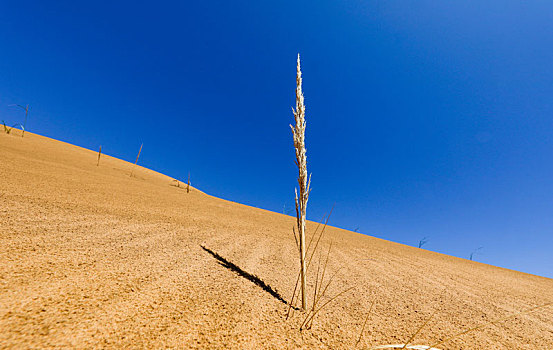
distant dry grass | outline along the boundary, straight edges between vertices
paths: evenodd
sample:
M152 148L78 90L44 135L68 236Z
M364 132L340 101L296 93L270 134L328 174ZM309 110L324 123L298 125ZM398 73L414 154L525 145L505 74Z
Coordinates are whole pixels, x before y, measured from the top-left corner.
M102 146L100 145L99 149L97 162L97 166L99 166L100 159L102 152Z
M130 177L131 176L132 178L134 170L136 167L138 160L140 156L143 145L143 142L141 145L138 153L132 170L131 171Z

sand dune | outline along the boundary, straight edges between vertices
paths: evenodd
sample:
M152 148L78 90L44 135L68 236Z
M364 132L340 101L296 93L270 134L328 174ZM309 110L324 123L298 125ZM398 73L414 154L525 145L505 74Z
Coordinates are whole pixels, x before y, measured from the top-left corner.
M201 247L203 245L252 275L256 275L286 300L290 299L297 274L297 254L291 230L295 218L211 197L195 189L188 194L168 177L141 167L135 170L135 178L129 176L132 164L104 155L98 168L95 152L29 133L22 138L14 132L0 136L0 348L234 348L245 349L322 348L353 349L372 300L375 305L358 348L405 342L436 308L438 312L412 343L430 345L455 333L553 300L553 280L418 249L335 228L328 228L322 246L334 241L328 273L341 269L327 294L331 296L351 286L357 287L331 304L316 317L312 329L300 332L299 326L303 318L299 311L286 321L286 304L256 284L230 269ZM545 308L465 335L441 345L439 349L553 349L553 307ZM316 223L308 223L308 233L313 232Z

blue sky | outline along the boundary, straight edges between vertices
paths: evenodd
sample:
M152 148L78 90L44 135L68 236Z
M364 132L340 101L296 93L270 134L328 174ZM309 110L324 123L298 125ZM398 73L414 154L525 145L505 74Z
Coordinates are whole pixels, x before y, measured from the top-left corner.
M427 249L468 259L471 251L482 246L474 260L553 278L553 4L549 1L294 1L86 2L0 1L0 118L10 123L22 122L23 114L8 104L32 104L27 130L96 150L101 143L106 153L132 162L142 141L141 165L184 180L190 170L193 184L209 194L282 213L284 205L292 209L296 172L289 124L293 122L296 53L301 53L307 114L308 167L313 176L307 217L316 221L336 203L331 224L412 246L428 235Z

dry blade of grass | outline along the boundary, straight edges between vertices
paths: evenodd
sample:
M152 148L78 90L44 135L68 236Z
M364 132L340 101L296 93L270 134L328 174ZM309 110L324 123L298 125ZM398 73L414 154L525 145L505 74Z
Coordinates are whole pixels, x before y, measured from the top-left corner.
M141 145L135 161L133 169L132 168L131 172L130 176L132 177L133 176L134 168L136 167L139 157L140 156L143 145L143 142Z
M305 244L306 210L310 189L310 177L307 172L307 162L305 142L305 127L306 129L304 99L302 89L302 79L300 58L299 53L297 58L296 93L296 108L293 112L295 121L295 126L290 125L293 135L294 146L296 155L296 164L298 168L298 174L299 196L297 188L295 199L298 231L300 243L301 289L301 306L302 310L306 310L306 268L305 257L306 253Z
M28 103L26 106L25 106L17 104L12 104L8 106L12 106L20 108L25 111L25 115L24 124L17 124L15 125L20 125L22 130L22 137L24 137L25 132L26 128L26 124L30 107Z
M552 305L553 305L553 301L548 303L533 307L524 311L519 312L502 318L497 319L493 321L489 321L479 326L471 328L467 330L458 333L445 339L445 340L438 342L430 346L432 348L439 346L453 339L468 333L487 327L487 326L499 323L516 317L522 315L528 314L539 309Z
M325 231L330 217L333 211L334 207L334 204L325 221L325 223L321 232L318 239L317 240L313 249L306 268L306 271L308 271L310 265L313 257L316 251L320 241L323 236ZM309 245L310 247L311 245L311 241Z
M432 314L428 318L416 331L405 343L401 349L405 349L411 342L420 332L431 320L439 310L437 307ZM439 296L440 300L445 293L446 293L447 289L447 287L445 287Z
M431 320L435 315L437 313L438 309L437 308L417 330L405 343L401 349L405 349L411 342L420 332Z
M97 162L97 166L99 166L100 159L102 152L102 147L100 144L99 150Z
M318 292L316 287L315 289L315 295L317 295L317 293L320 293L320 289L322 286L324 279L325 274L329 259L332 246L332 240L330 244L329 243L329 248L327 254L327 255L322 273L321 282L321 287L320 286Z
M375 301L374 299L372 303L362 326L359 336L355 345L354 348L355 349L361 341L364 330L367 322L372 311L373 307L375 303Z
M190 171L188 175L187 189L187 193L191 192L190 191Z
M298 271L298 276L296 282L291 300L290 299L289 307L287 312L286 319L288 319L290 315L290 313L294 305L294 301L297 289L298 284L301 271L299 273Z
M322 291L318 296L316 299L315 305L313 307L314 310L321 300L326 294L326 293L334 278L338 273L341 269L343 267L340 267L331 277L326 285ZM310 317L311 325L316 312L313 312L312 315L311 319ZM309 317L309 312L307 316Z
M4 129L4 130L7 134L11 134L10 133L12 129L13 128L8 128L5 123L5 121L2 121Z
M300 330L303 330L305 325L306 325L325 307L330 303L342 295L357 287L354 286L346 289L331 298L317 309L315 311L310 317L309 313L306 318L300 327Z
M298 253L300 249L298 238L296 235L295 229L293 226L293 234L295 239L296 247L298 249Z
M329 248L325 262L322 272L322 274L320 282L315 284L313 300L312 311L310 312L314 313L320 299L324 294L324 292L328 286L324 289L323 293L321 295L321 290L324 282L324 278L329 258L332 245L332 241L329 245ZM319 267L317 271L317 275L316 276L317 278L316 282L318 282L318 278L320 265L320 258L319 261ZM312 326L313 321L312 319L311 324Z
M320 257L315 277L315 283L314 288L313 299L312 312L314 312L314 310L316 303L317 291L319 280L319 275L321 263ZM321 279L321 283L322 285L322 281Z
M322 237L324 233L328 223L331 214L334 208L334 205L328 215L324 215L320 222L318 224L311 238L306 251L309 251L314 239L317 235L317 233L323 221L325 222L316 244L318 247L318 243ZM301 274L301 266L298 273L295 285L294 290L286 316L286 319L288 319L291 311L294 299L296 294L297 288ZM311 256L307 264L306 270L308 270L312 260L316 247L315 247ZM296 240L297 240L295 231L293 230L294 236ZM299 246L297 242L298 249L299 251Z
M301 267L298 273L292 297L290 301L289 307L287 312L286 319L288 319L293 306L300 277L301 271ZM307 250L309 251L310 248L314 238L316 236L322 222L325 221L325 217L327 218L323 230L323 232L325 227L326 229L326 223L328 223L328 218L325 214L318 224L312 236L308 245ZM296 236L295 228L293 226L293 231L294 237L296 241L296 245L298 250L300 249L298 239ZM309 267L311 260L310 260L307 267Z

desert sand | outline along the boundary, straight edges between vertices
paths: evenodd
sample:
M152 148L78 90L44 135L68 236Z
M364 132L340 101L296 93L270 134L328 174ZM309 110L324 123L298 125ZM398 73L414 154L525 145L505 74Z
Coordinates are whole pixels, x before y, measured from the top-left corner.
M10 134L0 133L0 348L78 348L277 349L314 348L351 349L355 346L370 305L375 302L357 349L365 349L380 345L404 343L435 310L434 316L411 343L430 345L469 328L553 301L553 280L423 250L332 227L328 227L321 242L324 252L333 241L327 274L339 271L326 294L332 296L349 287L356 287L332 302L316 316L311 329L299 331L304 314L296 310L288 320L286 301L290 300L298 272L298 255L292 233L295 218L212 197L195 188L188 193L168 176L140 167L129 177L133 164L102 154L100 166L96 166L97 152L29 133L23 138L15 131ZM441 349L553 349L553 307L549 306L461 336L437 347ZM284 302L221 263L201 245L261 279L284 298ZM312 234L317 224L309 221L306 233Z

